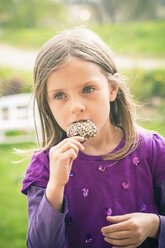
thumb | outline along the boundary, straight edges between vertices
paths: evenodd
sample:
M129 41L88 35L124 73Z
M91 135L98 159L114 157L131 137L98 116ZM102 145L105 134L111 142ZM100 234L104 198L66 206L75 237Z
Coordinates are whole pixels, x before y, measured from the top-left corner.
M117 223L127 221L129 218L130 220L130 215L128 214L124 215L120 215L112 216L107 216L107 218L106 218L109 222L113 223Z

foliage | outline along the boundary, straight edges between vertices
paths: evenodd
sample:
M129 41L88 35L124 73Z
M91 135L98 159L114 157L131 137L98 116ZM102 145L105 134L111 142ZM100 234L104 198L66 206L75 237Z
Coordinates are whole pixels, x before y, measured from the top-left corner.
M34 27L39 25L43 25L43 21L49 24L51 19L54 23L58 23L59 21L63 21L65 20L66 12L66 8L63 4L55 2L56 1L46 0L8 0L6 1L0 0L0 17L1 15L0 22L1 26L14 27L28 27L26 28Z
M160 9L163 9L164 5L164 0L145 0L147 1L141 0L90 0L86 1L76 0L77 1L71 0L60 0L63 2L69 5L74 4L79 4L85 6L90 6L92 10L92 13L94 13L94 16L98 23L104 23L105 21L116 22L130 21L149 20L160 19L164 19L164 15L160 13Z
M141 20L148 20L155 19L157 16L157 11L156 13L158 3L154 0L146 0L148 1L140 0L133 0L135 1L129 0L102 0L103 5L105 10L107 14L113 22L119 20L119 21ZM129 12L128 10L129 8Z
M165 55L165 31L165 21L160 21L158 22L142 22L132 23L134 22L118 24L120 23L98 25L88 25L92 29L101 36L106 43L111 47L113 51L131 56L158 56L163 58ZM47 40L55 35L59 31L65 28L73 27L66 25L62 26L57 24L54 28L35 28L7 29L3 30L0 34L0 42L7 44L16 46L20 48L24 48L28 49L33 48L37 49L41 47Z
M80 5L84 8L90 8L93 18L91 21L97 20L98 23L103 23L106 21L116 22L117 21L121 22L126 21L139 21L161 19L165 19L160 15L160 11L158 11L163 5L163 1L147 0L148 1L140 0L107 0L95 1L91 0L85 1L78 1L62 0L64 1L46 0L0 0L0 27L25 28L30 28L38 26L42 27L47 26L67 23L73 20L68 8L69 5L76 3Z
M59 29L59 25L58 27L52 28L48 27L50 28L43 27L41 28L37 27L33 28L21 28L17 29L9 28L2 30L2 32L0 34L0 42L17 47L24 49L37 49L41 47L45 42L56 34Z
M34 131L30 131L18 130L9 130L11 131L6 131L5 134L6 137L16 136L27 135L34 135L35 137Z
M148 57L156 55L160 57L165 55L165 35L162 31L165 27L165 22L146 22L144 23L113 24L91 26L92 29L101 36L106 43L115 51L125 54L137 56L144 55L148 56ZM141 69L134 69L132 70L125 70L124 74L130 77L131 85L132 90L134 95L138 98L143 100L155 96L165 97L165 74L164 70L145 71ZM3 35L0 36L0 39L5 42L6 40L18 46L37 48L41 47L43 43L57 33L58 27L55 29L51 28L47 29L28 29L6 30ZM24 86L19 92L22 93L31 92L32 88L32 72L28 72L20 70L15 70L7 68L0 68L1 87L1 91L0 93L4 95L6 91L12 93L16 93L16 88L12 83L18 83L23 82Z
M130 78L128 80L130 89L133 95L138 99L140 99L140 101L148 101L152 98L155 97L159 97L164 98L165 96L165 71L160 69L148 71L140 69L136 68L138 69L128 70L130 71L126 70L122 73Z
M0 95L9 95L19 93L27 93L32 91L32 73L27 71L17 70L16 70L9 68L4 67L0 67Z
M165 54L165 34L163 30L165 30L165 21L158 21L156 22L138 22L118 23L112 24L98 25L92 26L92 29L101 36L106 43L110 46L113 51L131 56L131 55L138 56L158 56L164 58Z
M152 119L148 121L140 121L139 124L140 125L144 128L150 130L152 130L160 134L164 137L165 137L165 131L164 124L165 126L165 121L161 120L153 121Z

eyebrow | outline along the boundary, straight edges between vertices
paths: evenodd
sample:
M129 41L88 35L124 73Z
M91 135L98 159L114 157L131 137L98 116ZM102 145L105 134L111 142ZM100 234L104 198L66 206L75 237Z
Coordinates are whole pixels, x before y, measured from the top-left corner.
M53 89L49 91L46 92L49 93L62 92L66 90L61 88L60 88L58 89Z
M84 87L93 83L97 83L100 81L96 79L92 79L94 80L90 80L86 82L79 85L79 88ZM49 91L47 91L47 93L51 93L62 92L66 90L65 88L60 88L58 89L53 89Z

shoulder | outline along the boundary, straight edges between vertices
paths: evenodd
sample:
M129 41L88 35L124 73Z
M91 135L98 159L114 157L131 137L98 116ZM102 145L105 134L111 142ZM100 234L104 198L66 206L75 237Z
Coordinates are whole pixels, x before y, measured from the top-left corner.
M33 155L30 163L29 166L35 164L41 163L45 165L46 166L48 166L49 160L49 150L45 151L38 151L34 152L34 153Z
M148 151L155 152L153 151L157 150L157 152L162 150L162 152L165 148L165 138L159 134L151 131L145 130L140 130L139 132L139 136L140 146L142 146L142 148L147 149Z
M140 136L139 149L140 153L143 160L147 161L148 164L150 168L155 185L165 180L165 138L163 137L159 134L149 131L140 131L139 138Z
M25 174L25 176L23 180L21 192L25 194L27 194L27 190L29 187L32 184L36 186L46 187L49 177L49 150L47 151L36 151L33 155L29 165Z

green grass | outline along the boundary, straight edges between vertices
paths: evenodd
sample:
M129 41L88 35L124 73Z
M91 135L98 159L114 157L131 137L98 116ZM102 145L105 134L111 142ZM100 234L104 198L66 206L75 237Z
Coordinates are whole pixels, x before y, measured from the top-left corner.
M139 56L153 56L164 57L165 53L165 31L165 21L158 21L156 22L139 22L121 23L117 23L97 25L88 25L88 27L92 29L101 36L106 43L115 51L119 53L130 55ZM70 28L70 26L65 27L61 26L56 26L53 30L53 28L17 29L10 29L2 30L0 34L0 42L7 44L16 46L20 48L31 49L31 48L36 49L40 48L47 40L55 35L59 31L65 28Z
M148 103L153 99L151 98L157 96L163 98L165 97L165 71L163 68L151 70L147 70L139 68L135 68L133 69L124 69L122 70L122 74L127 78L126 82L128 85L132 94L141 101L145 102L147 101Z
M22 182L29 160L25 162L18 164L13 164L12 161L18 161L21 157L17 155L12 153L13 151L13 147L24 149L29 149L35 146L33 144L19 144L15 145L0 145L0 156L1 160L0 165L0 173L1 177L0 184L0 197L1 201L0 208L0 247L3 248L9 247L10 248L26 248L26 237L28 225L27 210L27 203L26 196L20 193Z
M165 136L165 127L164 129L165 125L165 121L161 121L162 120L158 121L149 121L139 122L139 126L140 125L145 128L156 132L157 133L161 134L164 138Z
M114 51L124 54L128 55L137 56L161 57L163 58L165 54L165 34L163 30L165 29L165 22L129 22L131 23L112 24L94 27L94 29Z
M19 29L4 29L0 34L0 42L17 47L27 49L37 49L41 47L46 41L52 37L57 33L58 29L46 28L31 28L24 29L26 28L23 28Z

